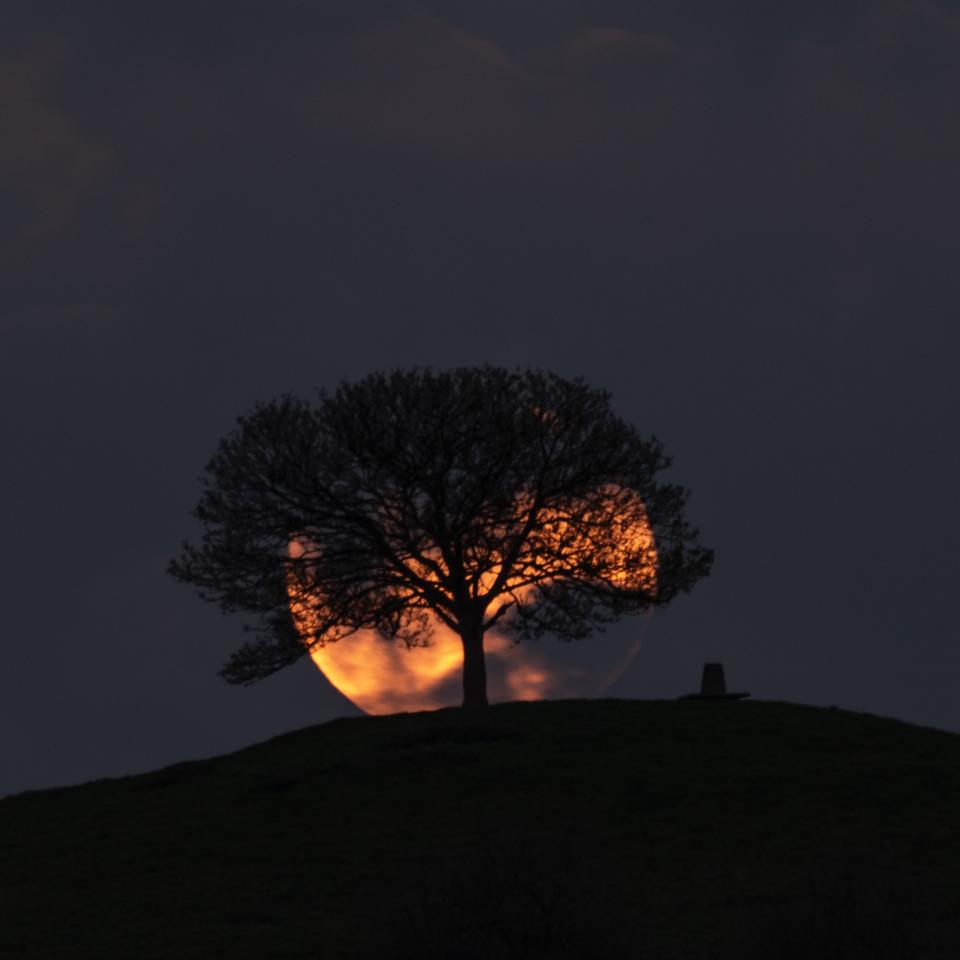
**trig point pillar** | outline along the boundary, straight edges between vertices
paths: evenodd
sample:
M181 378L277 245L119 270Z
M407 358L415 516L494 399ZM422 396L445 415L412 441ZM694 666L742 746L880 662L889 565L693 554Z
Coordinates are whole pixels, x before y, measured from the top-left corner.
M723 665L720 663L705 663L703 667L701 687L700 693L704 696L722 696L726 694L726 686Z
M747 698L750 694L746 692L727 692L723 665L719 663L705 663L703 668L700 693L687 694L679 698L694 700L704 699L711 700L737 700Z

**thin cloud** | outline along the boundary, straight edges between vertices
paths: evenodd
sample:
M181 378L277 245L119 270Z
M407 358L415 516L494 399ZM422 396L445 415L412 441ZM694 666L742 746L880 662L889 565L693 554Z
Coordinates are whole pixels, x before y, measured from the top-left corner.
M94 201L109 172L111 161L110 149L87 132L58 100L64 75L72 71L66 53L60 45L38 43L26 52L0 58L0 158L0 180L3 184L6 228L2 241L7 263L21 261L43 243L67 229L85 205Z

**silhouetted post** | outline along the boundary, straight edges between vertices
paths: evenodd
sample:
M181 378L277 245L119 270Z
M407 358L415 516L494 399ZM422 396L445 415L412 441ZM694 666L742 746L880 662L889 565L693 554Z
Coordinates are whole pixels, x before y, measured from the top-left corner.
M700 692L702 696L722 696L726 694L726 688L724 672L722 663L705 663L703 667L702 679Z
M743 699L749 696L749 692L727 692L723 665L719 663L705 663L703 668L700 692L687 694L678 699L698 699L731 700Z

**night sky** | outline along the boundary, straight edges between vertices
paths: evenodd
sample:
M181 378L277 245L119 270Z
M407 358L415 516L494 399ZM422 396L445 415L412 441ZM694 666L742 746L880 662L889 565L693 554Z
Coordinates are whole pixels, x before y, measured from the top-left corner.
M675 460L671 478L693 489L689 514L717 556L713 576L653 618L633 666L610 693L626 697L672 697L696 688L704 660L723 660L729 685L760 697L862 710L960 731L960 655L956 613L960 464L956 439L960 212L960 2L573 0L432 0L425 2L35 3L0 3L0 392L2 538L0 596L0 793L135 772L239 747L284 731L357 712L307 660L251 688L229 688L216 674L242 629L164 574L182 539L197 536L198 477L219 439L254 402L399 366L534 365L611 389L619 414L662 439Z

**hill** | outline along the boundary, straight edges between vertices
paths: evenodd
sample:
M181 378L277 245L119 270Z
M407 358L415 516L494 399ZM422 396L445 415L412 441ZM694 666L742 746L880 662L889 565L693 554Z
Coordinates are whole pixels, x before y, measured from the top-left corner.
M607 701L504 704L475 717L458 711L337 720L215 759L181 764L149 774L15 796L0 800L0 956L25 960L204 958L507 958L566 957L707 958L956 957L960 940L960 737L872 716L779 703Z

